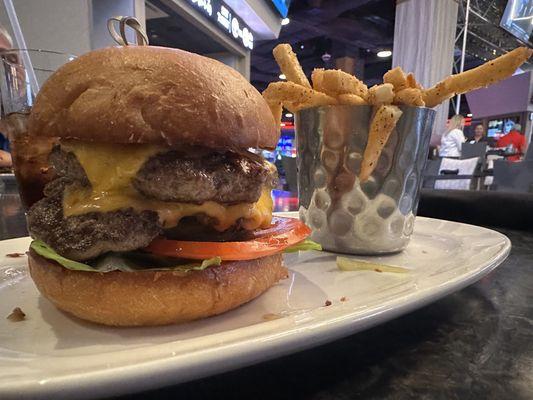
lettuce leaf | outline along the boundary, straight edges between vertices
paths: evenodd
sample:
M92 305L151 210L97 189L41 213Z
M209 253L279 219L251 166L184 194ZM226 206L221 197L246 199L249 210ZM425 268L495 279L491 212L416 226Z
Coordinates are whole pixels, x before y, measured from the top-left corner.
M69 270L93 272L105 272L118 271L129 272L145 270L158 271L177 271L186 272L194 270L200 271L212 266L216 266L220 265L222 261L220 257L215 257L198 262L191 263L190 260L186 260L167 257L157 257L152 255L139 252L121 253L108 253L91 261L86 264L68 259L58 254L50 247L43 242L35 239L30 246L35 252L45 258L53 260Z
M75 261L66 258L58 254L51 248L43 242L39 240L33 240L30 246L36 253L45 258L50 259L55 261L64 267L71 270L82 271L97 271L92 267L88 265Z
M170 257L162 257L138 251L134 252L120 253L108 253L86 263L71 260L60 255L48 245L39 240L34 240L30 246L36 253L45 258L55 261L67 269L76 271L97 272L104 273L114 271L130 272L143 270L160 271L180 271L184 272L193 271L200 271L213 266L219 266L222 262L221 257L215 257L198 262L190 262L190 260L178 259ZM321 245L310 240L306 240L284 249L285 254L300 251L314 250L321 251L322 249Z
M285 249L284 250L285 253L290 253L300 251L306 251L311 250L322 251L322 246L318 243L315 242L311 240L306 239L306 240L289 247Z

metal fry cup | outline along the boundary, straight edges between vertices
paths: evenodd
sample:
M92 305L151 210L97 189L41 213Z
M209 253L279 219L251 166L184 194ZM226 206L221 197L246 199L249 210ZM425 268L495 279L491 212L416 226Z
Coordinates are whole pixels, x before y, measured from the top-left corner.
M422 180L422 172L427 158L435 111L427 108L399 106L403 113L382 152L377 165L369 179L361 183L358 176L363 155L367 141L373 110L372 106L340 106L312 107L296 113L297 164L300 219L313 229L311 239L321 244L325 250L343 253L366 255L393 253L405 249L412 234Z

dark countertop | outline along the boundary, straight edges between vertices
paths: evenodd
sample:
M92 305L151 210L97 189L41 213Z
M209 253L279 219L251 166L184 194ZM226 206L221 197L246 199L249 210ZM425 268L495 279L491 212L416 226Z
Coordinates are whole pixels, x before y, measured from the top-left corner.
M478 283L414 312L371 329L319 347L253 366L184 384L121 398L148 399L185 398L190 400L211 398L284 399L510 399L518 400L533 398L533 232L507 228L496 228L511 239L512 249L509 258L498 268ZM0 226L0 239L25 235L24 218L17 195L0 195L2 219ZM455 210L451 219L460 220L460 215L454 207L458 202L468 209L468 193L447 195L444 190L439 193L424 192L419 210L430 217L432 208L447 204L450 209Z

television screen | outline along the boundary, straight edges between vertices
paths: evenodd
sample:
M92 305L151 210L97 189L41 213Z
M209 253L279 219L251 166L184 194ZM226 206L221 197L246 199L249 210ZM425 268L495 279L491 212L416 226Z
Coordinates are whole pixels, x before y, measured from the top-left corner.
M500 26L525 43L533 44L532 36L533 24L533 0L508 0L503 16L500 23Z
M510 132L513 127L515 123L518 123L520 118L517 116L513 117L508 117L499 119L489 120L488 122L487 137L491 138L498 139L502 136Z

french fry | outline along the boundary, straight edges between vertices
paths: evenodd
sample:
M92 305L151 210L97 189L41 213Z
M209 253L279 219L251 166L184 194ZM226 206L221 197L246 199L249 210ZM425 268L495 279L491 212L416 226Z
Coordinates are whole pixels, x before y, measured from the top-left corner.
M275 102L271 102L269 103L267 102L273 115L276 123L276 127L277 126L279 130L281 126L282 114L283 110L282 103L281 101L277 101Z
M285 75L287 80L303 86L307 88L312 88L298 60L296 55L289 44L278 44L273 50L274 57L280 68L281 72Z
M450 76L447 80L450 88L456 94L461 94L473 90L488 86L500 81L512 75L520 65L522 65L533 54L533 50L525 47L519 47L503 55L480 66L462 73Z
M493 60L487 62L476 68L454 75L449 76L431 88L424 91L424 100L427 107L434 107L443 101L452 97L456 94L460 94L491 85L504 79L512 75L518 67L530 58L533 53L533 50L525 47L519 47Z
M333 70L315 69L312 74L313 89L334 97L343 94L354 94L366 100L368 93L368 89L365 84L352 75L340 70Z
M322 87L323 85L323 78L325 69L323 68L315 68L312 72L311 77L312 85L314 90L319 90L318 87Z
M376 85L372 87L368 90L368 100L369 104L373 105L377 105L390 104L394 101L394 86L390 83L385 83L380 85Z
M267 88L263 92L263 96L268 103L282 102L290 111L294 112L306 108L333 104L337 104L337 100L334 98L325 94L312 89L301 86L292 82L275 82L269 84Z
M338 99L339 104L346 105L366 105L368 104L364 99L357 95L353 94L342 94L337 96L337 101Z
M407 83L409 88L423 89L422 85L416 81L416 80L413 73L409 73L406 77Z
M432 87L423 91L423 100L428 108L432 108L440 104L446 100L454 96L455 93L450 89L449 85L447 80L443 80Z
M397 106L391 105L381 105L378 109L373 118L370 125L368 138L361 165L361 169L359 175L360 182L365 182L371 175L378 163L379 157L398 121L402 114L402 112Z
M396 93L394 97L394 104L405 104L410 106L423 107L426 105L423 99L423 94L421 90L417 88L406 88Z
M398 66L384 74L383 79L384 83L389 83L393 85L396 92L398 92L409 87L409 83L408 83L406 75L402 68Z

